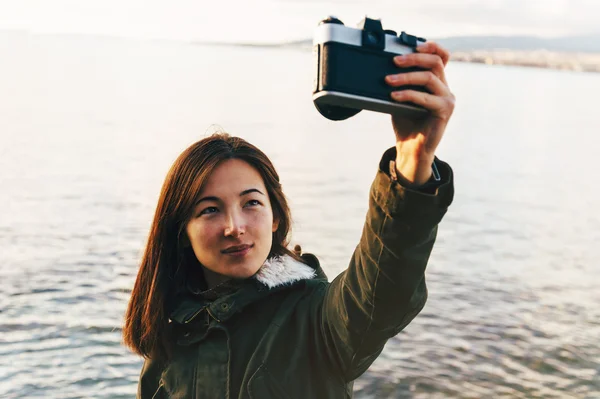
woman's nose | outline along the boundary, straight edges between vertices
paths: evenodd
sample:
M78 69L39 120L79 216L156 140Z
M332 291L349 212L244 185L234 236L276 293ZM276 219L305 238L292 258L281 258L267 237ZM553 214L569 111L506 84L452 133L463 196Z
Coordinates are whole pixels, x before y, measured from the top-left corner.
M224 232L224 235L227 236L237 237L245 233L245 222L241 214L235 213L230 213L227 218L227 221Z

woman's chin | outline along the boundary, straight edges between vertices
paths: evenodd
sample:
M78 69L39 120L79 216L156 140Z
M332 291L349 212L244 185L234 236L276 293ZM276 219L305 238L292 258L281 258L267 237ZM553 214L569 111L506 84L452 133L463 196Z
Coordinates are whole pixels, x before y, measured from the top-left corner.
M255 275L262 266L265 260L259 261L247 258L244 262L231 262L231 258L226 270L224 270L225 274L231 278L240 279L246 279L251 277Z
M260 268L261 267L257 267L254 266L250 267L237 267L232 270L229 270L227 274L230 278L237 279L245 279L249 278L253 276L257 273Z

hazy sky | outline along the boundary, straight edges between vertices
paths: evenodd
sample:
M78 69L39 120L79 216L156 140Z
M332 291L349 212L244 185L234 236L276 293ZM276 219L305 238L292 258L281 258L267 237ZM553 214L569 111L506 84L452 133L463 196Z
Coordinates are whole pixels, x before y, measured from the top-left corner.
M83 33L106 34L131 37L256 42L272 42L309 38L319 20L329 15L334 15L353 27L366 15L381 19L386 28L428 37L468 34L530 34L544 36L580 34L600 31L600 0L415 0L411 1L393 0L281 0L275 1L259 0L0 0L0 29L16 29L40 32Z

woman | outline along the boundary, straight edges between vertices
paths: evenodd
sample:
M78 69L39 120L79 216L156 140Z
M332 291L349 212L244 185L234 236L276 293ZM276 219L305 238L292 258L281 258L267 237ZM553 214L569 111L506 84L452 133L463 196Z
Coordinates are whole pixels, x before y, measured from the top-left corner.
M290 227L290 212L273 165L261 151L241 139L219 134L197 142L181 154L166 177L127 312L124 330L124 343L146 358L138 388L139 398L351 398L353 381L363 373L381 352L387 340L403 329L423 307L427 296L424 271L436 237L437 227L453 198L452 170L434 155L454 107L454 98L447 85L444 70L450 54L435 43L426 43L415 53L394 60L399 67L416 66L427 70L385 77L390 86L422 85L432 94L409 90L393 92L396 101L412 101L430 110L428 116L416 121L393 115L392 121L397 144L385 152L371 188L370 203L363 234L347 269L329 284L314 255L289 251L287 239Z

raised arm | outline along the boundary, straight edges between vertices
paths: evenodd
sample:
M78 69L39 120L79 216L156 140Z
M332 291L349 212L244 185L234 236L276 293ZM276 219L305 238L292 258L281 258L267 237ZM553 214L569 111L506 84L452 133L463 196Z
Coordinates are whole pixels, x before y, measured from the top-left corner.
M400 332L419 312L424 306L427 296L424 273L436 237L437 227L453 198L452 172L448 164L435 160L443 180L435 195L428 194L405 188L395 181L382 168L378 172L370 192L369 207L361 239L352 257L348 268L329 285L321 309L321 329L331 358L347 381L354 380L365 371L380 353L388 339ZM383 156L382 165L387 163L394 152L392 148Z
M351 381L364 372L381 352L386 342L404 328L424 306L427 296L424 272L436 238L437 226L452 201L454 192L452 169L434 156L454 108L454 97L447 85L444 68L449 58L448 52L434 43L427 43L418 48L418 52L394 60L399 67L417 66L428 70L388 76L385 81L392 86L423 85L430 93L408 90L397 91L391 96L398 101L411 101L428 109L430 113L418 120L400 116L392 116L392 124L396 139L396 146L385 153L370 192L368 213L361 238L347 269L329 285L320 309L320 325L329 355L347 381ZM441 179L432 183L433 163L439 172Z

